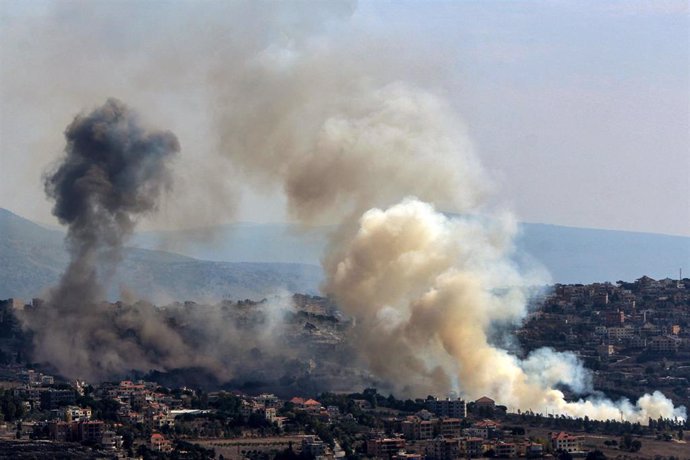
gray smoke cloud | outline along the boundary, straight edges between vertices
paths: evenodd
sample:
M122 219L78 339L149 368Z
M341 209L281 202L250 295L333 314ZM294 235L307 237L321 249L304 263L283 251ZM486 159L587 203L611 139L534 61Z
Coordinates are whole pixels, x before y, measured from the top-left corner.
M620 418L645 423L649 417L685 418L685 408L677 408L661 393L643 396L634 404L626 400L615 402L599 396L569 402L557 387L562 384L581 394L592 394L591 376L574 354L539 349L523 360L489 341L489 333L497 324L518 323L524 319L530 286L545 284L549 279L539 270L519 271L512 259L516 223L510 213L492 211L486 201L493 186L479 163L461 120L440 94L391 72L390 56L372 62L360 57L358 45L329 36L302 43L278 43L218 71L213 82L217 91L217 129L223 150L247 185L280 184L291 216L306 225L321 221L338 222L323 260L327 279L322 288L345 312L356 319L355 344L370 370L399 394L410 396L454 391L470 399L487 394L514 409L540 410L599 419ZM449 218L435 208L459 212L463 217Z
M686 418L685 407L673 407L672 401L659 392L642 396L634 405L625 399L614 402L601 395L568 402L557 386L565 385L578 394L592 394L591 376L575 355L542 348L521 359L489 341L488 332L495 323L520 322L527 313L526 300L530 285L536 280L519 271L511 261L511 238L516 228L510 220L491 224L470 218L447 218L428 204L415 199L407 199L386 209L370 209L359 219L359 229L348 239L340 240L324 262L328 276L324 289L335 297L344 310L357 318L359 349L375 373L404 394L447 393L454 391L470 399L476 399L486 394L514 409L529 410L606 420L623 417L630 421L645 423L651 418Z
M122 255L123 244L132 233L138 219L156 209L158 198L171 184L169 164L180 148L177 138L171 132L150 130L144 126L137 113L116 99L108 99L103 105L86 114L79 114L65 130L66 145L64 158L45 177L45 192L55 202L53 213L67 228L66 244L70 255L70 262L59 283L50 293L47 305L37 314L29 317L29 326L34 334L35 358L49 362L67 375L84 375L91 377L122 369L127 363L142 364L148 351L134 341L122 340L118 331L135 331L137 338L155 351L178 352L182 345L163 328L155 328L146 311L110 311L101 304L105 291L104 287L111 278Z
M143 302L113 304L103 301L108 286L122 257L123 247L141 217L156 210L161 195L171 187L170 164L181 149L176 136L170 132L148 129L137 113L116 99L108 99L106 103L87 114L79 114L65 131L66 144L64 157L45 176L45 192L55 202L54 214L67 228L66 243L71 259L57 286L51 290L45 306L25 312L22 319L33 334L35 360L54 366L64 376L95 381L126 375L131 371L167 371L183 369L201 369L220 383L237 377L278 379L302 371L295 358L305 351L302 343L285 343L286 318L296 313L288 293L257 304L241 306L229 302L214 306L196 305L172 305L162 308ZM294 324L298 332L301 322Z
M358 354L378 377L400 393L415 395L456 391L468 398L486 394L514 408L550 411L573 415L646 421L646 416L686 416L661 394L644 395L635 403L593 397L570 403L556 387L564 383L580 393L589 391L588 374L574 355L543 349L522 360L487 340L493 324L522 321L529 287L547 280L540 272L521 273L511 261L515 222L509 213L495 215L488 205L493 187L476 156L464 126L442 90L447 57L416 51L409 37L383 41L374 33L345 26L355 7L349 2L281 4L257 2L224 4L212 4L197 15L184 10L175 26L151 38L142 32L151 30L146 20L118 10L116 18L140 26L127 29L140 34L143 55L127 59L127 90L149 101L162 85L171 95L181 88L195 88L192 107L175 125L207 148L196 165L187 163L175 173L185 186L179 202L162 200L173 220L205 221L209 213L196 204L206 194L212 215L228 215L236 209L234 192L244 185L260 191L281 188L289 215L305 225L324 222L337 224L323 264L328 278L323 287L356 322ZM40 352L72 375L88 372L96 378L119 372L127 366L143 369L194 366L216 369L231 361L212 353L201 358L194 350L209 350L204 339L225 340L218 349L245 352L247 345L237 345L232 336L243 328L222 334L223 316L207 324L202 317L183 316L185 325L200 332L190 337L160 321L158 310L120 308L117 314L77 308L67 319L57 313L43 321L65 324L66 333L50 331ZM86 29L75 24L78 39L119 29L85 20ZM103 239L97 251L83 251L86 261L117 248ZM58 72L81 66L56 66L56 80L73 84L73 77ZM104 77L88 96L118 85ZM75 280L98 278L98 270L88 269ZM195 111L205 115L193 125L183 117ZM72 5L63 16L78 21L80 12ZM458 212L464 217L450 219L438 210ZM82 96L82 87L61 93ZM187 100L175 100L177 106L189 107ZM95 345L108 352L92 354ZM471 218L476 214L489 214L489 218ZM194 33L179 35L180 27ZM117 57L120 46L108 51ZM96 56L103 50L86 48ZM166 320L176 322L177 312ZM208 138L218 139L211 148Z
M55 202L53 213L67 229L66 239L71 261L58 286L52 294L53 302L60 304L63 309L78 308L80 304L98 301L101 297L98 267L105 267L109 271L120 261L123 242L131 235L137 220L142 216L155 210L159 196L171 185L169 163L180 148L177 138L171 132L151 131L145 129L135 111L116 99L108 99L104 105L85 115L78 115L65 131L66 145L65 156L54 171L49 172L45 180L46 194Z

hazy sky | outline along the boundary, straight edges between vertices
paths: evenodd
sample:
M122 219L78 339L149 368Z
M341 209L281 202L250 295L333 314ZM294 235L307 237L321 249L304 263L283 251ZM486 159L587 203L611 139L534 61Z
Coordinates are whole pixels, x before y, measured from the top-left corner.
M495 182L495 203L514 209L520 220L578 226L690 235L690 48L688 3L684 1L549 1L361 2L354 7L329 4L335 12L313 11L311 2L292 4L278 13L269 13L278 3L241 5L224 2L141 1L61 2L0 0L0 172L0 206L37 221L54 222L41 183L41 174L64 148L63 129L79 111L101 104L107 96L121 97L155 125L173 130L179 137L183 150L176 198L164 207L163 215L175 214L175 203L200 206L192 190L199 177L205 177L205 160L216 145L211 120L214 106L205 84L213 70L214 42L230 39L242 43L246 35L254 38L247 46L270 46L273 40L303 40L311 34L351 34L354 40L370 39L408 56L399 78L420 81L448 97L464 121L481 160ZM210 210L205 222L234 220L253 221L284 221L281 195L270 189L263 195L245 191L236 212ZM235 184L228 184L228 208L235 208ZM162 218L152 225L196 223ZM273 26L263 27L266 16Z

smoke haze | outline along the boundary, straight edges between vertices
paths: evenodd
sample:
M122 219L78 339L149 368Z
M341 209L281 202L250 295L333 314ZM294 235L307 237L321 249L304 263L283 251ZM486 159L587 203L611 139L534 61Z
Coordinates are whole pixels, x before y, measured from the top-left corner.
M83 372L90 377L118 370L127 362L140 363L143 359L142 352L113 333L111 320L115 320L115 330L139 328L141 339L160 346L164 343L172 348L179 348L164 330L159 331L147 324L145 311L137 312L134 318L121 312L114 317L104 315L100 303L105 296L105 286L112 277L122 254L123 244L131 234L138 219L156 209L158 198L172 184L168 164L180 149L177 138L171 132L147 130L136 113L116 99L108 99L105 104L89 113L78 115L65 131L66 144L65 155L45 179L45 192L55 203L53 213L67 228L66 244L70 255L70 262L58 285L49 294L48 305L37 315L30 316L30 327L34 334L36 358L50 362L67 375L74 375Z
M345 311L358 318L357 338L373 372L394 385L401 394L447 394L452 390L472 400L487 394L514 409L541 411L597 419L616 419L621 416L630 421L646 423L649 418L686 418L685 408L677 408L660 393L642 396L635 406L626 400L615 403L602 396L591 397L575 402L567 402L557 385L565 385L578 394L592 394L591 377L574 354L557 352L547 348L535 350L523 360L490 343L487 334L494 323L520 321L526 314L526 295L534 280L518 272L510 261L510 237L515 228L508 222L493 228L467 218L448 219L427 204L414 199L408 199L385 210L373 209L362 215L358 232L328 257L326 264L328 279L325 288Z
M465 127L437 84L445 79L433 53L417 61L421 53L408 44L376 42L361 29L342 33L341 24L353 11L352 3L321 3L304 15L311 2L293 10L262 3L233 4L228 10L215 4L187 24L199 37L183 43L171 33L145 46L155 65L144 59L129 63L139 85L147 88L149 74L158 76L170 92L190 84L199 91L202 129L179 120L172 124L188 131L203 154L195 161L183 160L175 175L186 195L178 202L160 196L170 183L169 161L179 148L172 133L145 131L130 110L112 99L88 116L80 116L67 128L67 159L47 178L46 190L55 203L55 215L67 226L72 262L50 299L46 314L29 323L36 336L36 357L54 363L64 374L99 379L131 369L205 368L226 380L234 376L235 363L253 347L242 342L248 332L224 328L228 318L190 314L171 313L167 320L189 325L194 334L186 335L160 321L161 313L153 308L117 307L100 304L103 280L108 278L136 221L160 205L171 220L198 223L235 212L240 191L249 187L260 193L279 187L289 216L307 226L327 222L337 226L323 260L327 279L323 288L355 322L357 352L376 376L403 395L444 394L454 390L468 399L487 395L512 408L542 410L601 419L623 417L645 423L649 417L685 417L685 411L660 394L645 395L635 403L590 396L568 403L557 386L562 384L583 395L592 394L590 377L575 355L541 348L522 360L490 342L487 335L495 324L519 323L525 316L529 287L549 281L539 268L524 274L511 261L515 218L490 206L493 186L476 156ZM259 341L265 352L279 361L282 351ZM461 213L462 217L449 219L440 210ZM164 45L166 38L180 44L179 49ZM220 28L214 14L229 21Z
M296 309L288 293L274 293L270 300L244 306L228 302L217 305L171 305L161 309L145 302L135 302L125 289L120 295L129 301L112 304L104 301L106 290L121 260L123 247L140 218L156 210L160 196L171 187L170 164L181 148L176 137L171 132L148 129L137 113L115 98L87 114L79 114L65 130L65 156L45 175L45 191L55 203L54 214L67 228L66 243L71 260L58 285L50 291L45 304L24 312L22 319L33 335L34 359L52 365L64 376L96 381L128 375L132 371L147 372L197 369L205 373L207 379L222 383L237 378L256 378L270 381L299 379L305 371L302 359L309 359L308 340L300 340L299 321L290 327ZM288 329L295 337L288 337Z
M348 314L357 319L356 342L371 371L398 392L407 396L455 392L472 399L487 394L514 409L554 412L574 416L646 422L651 417L686 417L685 408L676 408L663 394L644 395L635 405L624 399L615 403L598 394L570 403L556 386L565 385L578 394L592 395L591 376L574 354L539 348L523 360L489 342L488 333L497 324L518 323L525 317L529 287L549 281L539 269L521 274L512 261L515 220L506 212L497 215L486 206L491 184L476 158L464 126L442 98L412 82L404 82L385 71L386 59L375 68L365 60L350 59L352 48L334 40L315 47L273 46L234 66L214 82L227 105L220 105L216 116L222 149L248 184L267 183L282 185L290 215L305 224L334 220L339 223L323 261L327 279L322 289ZM485 213L487 218L447 218L434 208L457 210L465 215Z

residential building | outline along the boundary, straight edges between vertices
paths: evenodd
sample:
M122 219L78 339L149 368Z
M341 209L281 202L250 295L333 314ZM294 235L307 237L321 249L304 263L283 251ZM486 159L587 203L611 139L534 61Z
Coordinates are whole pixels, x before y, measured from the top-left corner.
M477 437L465 437L459 439L460 453L463 457L474 458L483 456L484 450L483 448L484 444L484 439Z
M368 455L377 458L389 459L405 448L405 439L401 438L380 438L376 439L371 439L367 441L366 446Z
M460 457L460 446L458 438L436 438L427 445L426 455L427 459L440 460L452 460Z
M676 337L670 336L656 336L649 339L647 347L650 351L657 352L673 352L677 351L679 346L680 342Z
M558 433L553 433L551 436L551 441L552 449L555 451L561 450L570 453L583 451L583 436L578 436L563 432Z
M426 402L427 409L431 412L440 417L448 417L457 419L466 417L466 404L464 400L460 399L452 399L448 398L446 399L428 399Z
M149 447L153 450L167 453L172 451L172 442L160 433L153 433L150 438Z
M327 453L328 450L326 445L321 439L316 436L305 436L302 441L302 453L310 457L315 458L324 457Z
M494 447L495 456L501 458L513 458L517 456L517 451L515 443L497 442Z

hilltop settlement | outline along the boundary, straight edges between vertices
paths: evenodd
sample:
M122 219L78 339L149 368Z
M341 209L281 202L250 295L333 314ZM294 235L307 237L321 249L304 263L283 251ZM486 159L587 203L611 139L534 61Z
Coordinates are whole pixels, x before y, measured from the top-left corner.
M19 326L18 311L41 308L41 299L0 301L0 458L55 458L234 459L238 460L367 458L424 460L494 457L501 458L690 459L690 424L685 420L658 419L642 424L618 420L599 421L540 411L539 407L526 411L504 405L490 394L470 401L459 395L420 395L403 400L379 387L349 389L327 387L318 378L318 353L307 358L306 371L290 381L235 380L204 385L185 374L154 372L124 376L121 380L105 382L70 381L59 376L48 365L31 362L31 337ZM525 324L511 332L518 338L511 351L520 357L541 346L576 352L591 371L593 387L615 400L624 397L634 400L646 392L661 391L677 405L690 406L690 279L659 280L643 277L633 282L604 283L551 286L535 295ZM320 350L345 348L352 322L337 311L327 299L309 296L294 296L295 311L290 322L302 342L317 344ZM249 311L261 302L245 301L232 307ZM581 397L564 390L570 399Z

